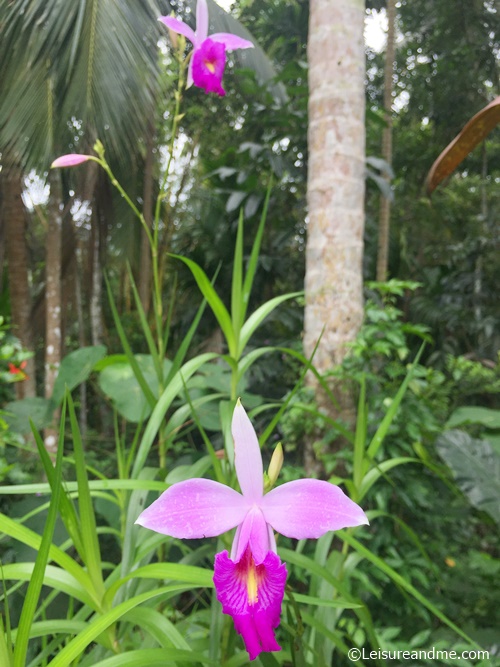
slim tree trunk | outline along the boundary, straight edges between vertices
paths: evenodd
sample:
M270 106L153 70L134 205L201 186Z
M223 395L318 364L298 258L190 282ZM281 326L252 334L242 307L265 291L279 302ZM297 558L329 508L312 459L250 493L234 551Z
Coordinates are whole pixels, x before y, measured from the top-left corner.
M388 25L384 75L384 105L386 125L383 131L382 142L382 157L390 166L392 162L392 105L395 50L395 32L396 0L387 0L387 15ZM377 258L377 281L387 281L390 220L390 211L391 203L389 198L381 193L379 217L378 251ZM389 182L389 175L384 177Z
M3 208L3 219L5 230L6 251L8 260L8 272L13 332L20 340L24 348L34 351L34 338L32 327L28 251L26 241L26 214L22 198L22 173L20 167L13 165L5 166L1 176ZM23 382L16 383L17 398L34 397L36 392L34 358L27 361L26 372L28 376Z
M364 22L364 0L311 0L308 49L309 68L308 197L309 218L307 233L305 291L306 295L304 349L309 358L320 339L313 363L322 374L341 363L348 349L347 344L355 338L363 320L362 270L364 218L365 150L365 93L364 89L365 61L363 36ZM311 377L307 380L314 388L320 409L331 416L351 422L355 419L354 404L349 387L332 386L339 404L333 406ZM304 460L308 473L321 474L322 470L315 457L313 440L320 441L322 433L318 433L305 444Z
M49 174L50 189L48 223L46 242L46 308L45 357L45 397L49 399L52 395L61 360L62 350L61 322L61 267L62 245L62 192L60 171L54 170ZM57 429L46 429L44 436L45 447L51 456L55 457L57 449Z
M364 87L365 61L363 37L364 19L364 0L311 0L308 50L309 68L309 126L308 199L309 219L307 233L305 292L306 296L304 348L309 356L323 333L314 361L319 371L324 372L341 362L347 351L346 344L355 338L363 319L362 275L364 212L365 126L365 96Z

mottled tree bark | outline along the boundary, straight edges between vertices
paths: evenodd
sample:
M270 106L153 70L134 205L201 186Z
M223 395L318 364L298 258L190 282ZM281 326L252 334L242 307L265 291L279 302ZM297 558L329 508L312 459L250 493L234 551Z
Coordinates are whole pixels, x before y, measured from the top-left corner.
M52 170L49 175L50 189L47 236L46 241L46 280L45 319L46 323L45 332L45 397L49 399L52 395L61 360L62 350L61 320L61 284L62 240L62 198L61 175L59 170ZM54 459L57 451L57 428L47 428L44 434L45 448Z
M342 361L347 351L346 344L355 338L363 319L362 272L364 218L365 148L365 93L364 89L365 61L363 36L364 22L364 0L311 0L308 49L309 71L309 120L308 203L309 217L307 233L305 292L306 296L304 346L306 355L310 356L318 340L322 336L313 362L321 373L327 372ZM352 418L352 402L338 389L342 414L318 391L317 396L321 408L337 417ZM307 444L305 456L306 467L312 472L317 471L311 443Z
M31 313L31 295L30 290L28 253L26 241L26 214L22 198L22 189L23 185L21 169L15 166L6 166L1 176L3 208L3 218L8 266L9 285L11 304L11 312L13 332L27 350L34 351L34 346ZM34 358L27 361L26 372L28 376L23 382L16 383L17 398L32 397L36 392Z
M384 105L386 125L383 131L382 142L382 157L390 166L392 162L392 104L395 49L395 30L396 0L387 0L387 15L388 25L384 75ZM389 245L390 215L391 200L382 193L380 202L378 246L376 279L381 282L387 280ZM389 175L384 176L389 183Z

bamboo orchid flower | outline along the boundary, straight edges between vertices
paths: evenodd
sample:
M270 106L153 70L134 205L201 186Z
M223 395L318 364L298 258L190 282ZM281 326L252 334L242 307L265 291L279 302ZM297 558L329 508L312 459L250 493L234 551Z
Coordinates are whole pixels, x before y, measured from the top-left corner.
M275 488L264 495L263 466L258 439L246 412L238 400L233 414L232 431L235 449L235 467L242 494L229 487L209 479L192 479L174 484L140 515L136 522L145 527L176 538L193 539L217 536L237 526L230 556L226 550L215 555L214 580L217 597L221 603L223 612L232 616L237 631L243 639L251 661L263 651L277 651L281 649L276 641L274 631L279 625L287 572L277 553L274 531L294 539L317 538L329 531L369 523L361 508L347 497L339 488L325 481L306 479L291 481Z
M226 50L253 48L252 42L231 33L215 33L208 36L208 9L206 0L198 0L196 11L196 31L182 21L173 17L165 16L159 18L169 29L184 36L192 42L193 47L192 57L189 63L188 71L187 88L194 84L207 92L215 92L221 96L226 95L222 86L222 82L226 61Z

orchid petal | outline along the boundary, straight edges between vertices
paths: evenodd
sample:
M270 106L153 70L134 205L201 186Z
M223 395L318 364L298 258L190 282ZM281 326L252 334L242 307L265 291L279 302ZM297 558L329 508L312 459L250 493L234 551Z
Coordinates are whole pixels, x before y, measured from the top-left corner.
M270 550L270 544L268 528L262 512L258 507L254 506L248 512L241 526L239 526L235 537L231 557L233 557L234 552L234 562L239 562L248 547L251 549L255 561L257 565L261 564Z
M136 523L157 532L178 538L189 539L217 536L233 528L242 522L248 510L248 504L240 494L229 487L208 479L192 479L174 484L170 487L137 518Z
M324 481L308 479L289 482L274 489L264 496L261 506L266 521L278 532L288 537L298 539L317 538L329 531L368 523L367 517L361 508L346 496L340 488Z
M214 33L209 36L214 42L223 43L227 50L231 50L253 48L254 44L250 41L240 37L231 33Z
M238 479L242 493L251 502L260 502L263 494L263 469L262 458L259 443L254 429L240 401L238 400L233 414L232 427L232 433L234 442L235 454L235 466Z
M163 23L169 28L175 32L184 36L187 38L196 46L198 42L197 37L195 33L192 28L182 21L173 17L169 16L163 16L158 18L159 21Z
M67 154L62 156L61 156L52 162L51 168L58 168L75 166L90 160L94 159L93 156L86 155L82 154Z
M259 566L254 561L249 547L240 562L235 563L229 559L227 551L217 554L215 558L213 579L218 599L221 603L223 612L233 617L236 631L243 637L250 660L254 659L263 651L277 651L281 648L277 643L273 631L279 624L287 573L285 566L276 554L269 552Z
M199 43L205 40L208 34L208 26L209 20L207 3L206 0L198 0L197 4L196 13L196 36Z

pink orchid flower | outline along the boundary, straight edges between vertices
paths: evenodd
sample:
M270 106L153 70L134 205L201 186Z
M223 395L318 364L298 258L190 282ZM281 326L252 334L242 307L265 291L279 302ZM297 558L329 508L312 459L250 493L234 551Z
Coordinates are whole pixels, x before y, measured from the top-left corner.
M226 551L216 554L213 577L218 600L222 603L223 612L233 617L236 630L243 638L250 660L254 659L263 651L277 651L281 648L276 641L274 631L279 625L287 573L285 565L278 558L274 531L295 539L318 538L329 531L369 523L362 509L345 495L341 489L325 481L310 479L291 481L275 488L264 495L263 466L258 439L246 412L238 400L233 415L232 428L235 450L235 467L242 494L220 483L207 479L193 479L173 484L150 506L139 517L135 522L149 529L177 538L194 539L217 536L237 526L230 557Z
M230 33L216 33L208 36L208 9L206 0L198 0L196 12L196 32L185 23L173 17L165 16L159 18L168 28L175 32L183 35L193 43L192 57L189 64L187 86L194 84L207 92L215 92L221 96L226 95L222 85L222 81L226 60L226 50L253 48L252 42Z

